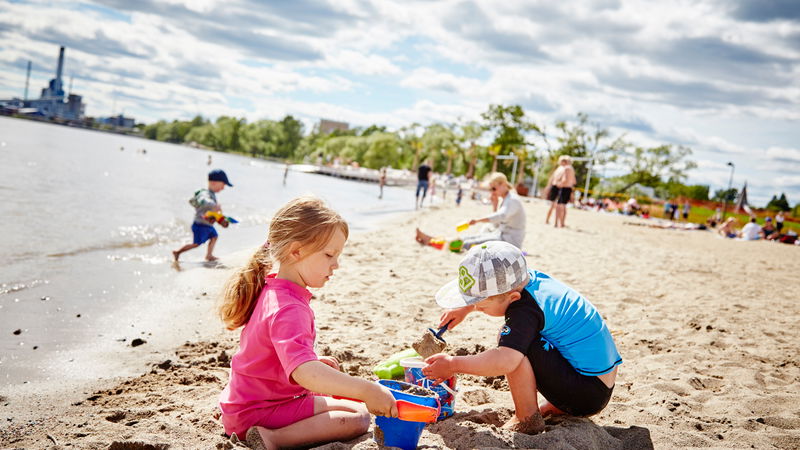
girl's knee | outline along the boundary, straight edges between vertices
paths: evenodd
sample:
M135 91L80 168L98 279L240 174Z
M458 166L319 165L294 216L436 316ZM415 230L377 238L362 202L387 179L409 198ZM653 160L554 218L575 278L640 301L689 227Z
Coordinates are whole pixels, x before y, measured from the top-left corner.
M343 420L342 426L346 429L354 436L358 436L367 432L371 423L371 416L365 407L355 411L347 414L347 415Z

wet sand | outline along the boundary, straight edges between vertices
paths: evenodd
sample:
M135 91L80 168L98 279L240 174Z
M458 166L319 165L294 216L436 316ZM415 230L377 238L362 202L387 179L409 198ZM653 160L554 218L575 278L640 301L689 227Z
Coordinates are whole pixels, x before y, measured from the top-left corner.
M765 242L739 242L721 239L708 232L665 230L625 225L626 217L570 210L565 230L543 225L546 204L535 200L525 203L529 223L524 245L529 265L562 280L587 296L607 320L624 360L609 407L594 417L547 419L545 434L529 436L500 428L513 414L508 386L502 377L460 376L455 416L425 428L419 445L440 448L516 447L521 448L796 448L800 447L800 307L799 300L800 248ZM107 448L114 443L164 444L174 448L232 448L214 417L217 396L227 380L229 359L236 347L239 332L226 332L220 323L198 330L198 338L170 351L147 351L148 344L127 350L121 364L137 374L89 384L65 393L57 380L31 388L0 389L0 447L33 448ZM485 215L489 207L468 202L460 208L449 206L413 213L374 232L357 235L348 242L340 268L326 287L315 292L313 303L318 331L318 353L336 355L347 373L371 378L370 368L390 354L407 348L429 328L437 325L440 312L432 297L440 285L454 277L460 256L414 243L414 228L454 237L456 223ZM448 351L461 355L494 347L502 319L473 314L447 335ZM187 271L187 297L209 292L198 300L204 307L187 313L179 319L212 324L211 305L225 271ZM345 444L329 444L326 448L374 449L373 426L366 435ZM244 261L248 251L224 259L228 266Z

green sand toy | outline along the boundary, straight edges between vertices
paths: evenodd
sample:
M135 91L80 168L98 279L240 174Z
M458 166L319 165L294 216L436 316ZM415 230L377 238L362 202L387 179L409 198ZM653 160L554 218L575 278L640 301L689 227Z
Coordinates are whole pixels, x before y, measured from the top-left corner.
M404 377L404 368L399 363L401 359L416 357L421 357L414 349L408 349L391 355L387 360L380 363L373 368L373 373L380 379L398 379Z

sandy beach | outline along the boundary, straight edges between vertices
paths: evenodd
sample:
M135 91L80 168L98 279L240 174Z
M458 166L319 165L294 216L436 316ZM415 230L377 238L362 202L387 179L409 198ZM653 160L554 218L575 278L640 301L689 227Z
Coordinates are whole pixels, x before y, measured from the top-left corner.
M426 427L419 442L422 447L459 449L476 448L642 449L651 448L800 448L800 303L800 247L764 242L741 242L722 239L710 232L655 229L625 224L634 220L624 216L569 210L566 230L544 225L545 202L526 199L527 231L524 247L529 266L547 273L574 287L592 301L607 321L624 360L610 404L603 412L590 418L550 419L545 433L533 437L499 429L512 414L510 394L503 378L460 376L455 416ZM89 449L234 448L214 418L217 396L227 381L229 360L238 343L238 331L226 332L212 314L213 301L229 271L197 268L180 275L186 296L197 297L198 306L179 319L189 322L203 320L196 339L168 352L152 352L144 345L118 357L134 375L93 383L65 393L56 379L47 386L0 391L0 448L74 448ZM372 378L371 367L391 354L406 348L428 328L437 325L440 312L432 297L440 285L454 277L461 256L414 243L414 227L445 236L454 236L457 222L486 215L491 207L468 201L459 208L449 204L409 214L374 231L351 236L337 273L312 301L318 330L318 353L335 355L349 374ZM469 354L494 346L501 319L475 314L446 336L450 352ZM350 442L330 444L324 448L376 449L372 426L370 432ZM222 258L230 268L245 261L248 251Z

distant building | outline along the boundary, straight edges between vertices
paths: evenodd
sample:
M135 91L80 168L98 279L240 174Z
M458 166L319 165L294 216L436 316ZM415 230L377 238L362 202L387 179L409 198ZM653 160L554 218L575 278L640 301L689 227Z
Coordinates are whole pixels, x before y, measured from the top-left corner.
M65 99L62 76L64 61L64 49L62 45L60 48L55 78L50 80L47 87L43 88L39 99L28 100L16 98L9 100L0 100L0 108L3 113L15 113L41 116L48 119L58 119L72 121L82 120L86 108L82 102L82 96L70 93Z
M347 131L349 128L349 124L344 122L340 122L324 119L320 119L319 126L319 132L322 134L329 134L335 130L342 131Z
M134 128L135 122L134 118L124 117L121 113L120 115L98 119L98 122L105 125L109 125L117 128L130 129Z

